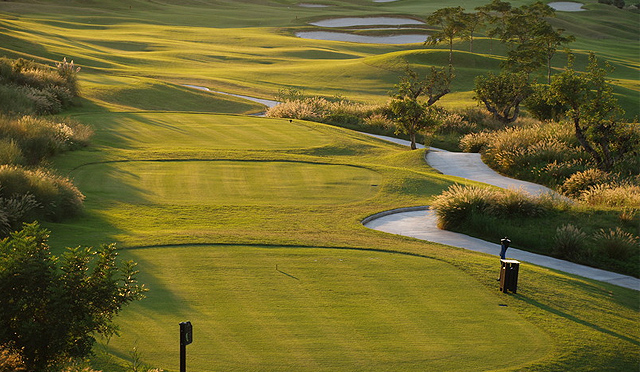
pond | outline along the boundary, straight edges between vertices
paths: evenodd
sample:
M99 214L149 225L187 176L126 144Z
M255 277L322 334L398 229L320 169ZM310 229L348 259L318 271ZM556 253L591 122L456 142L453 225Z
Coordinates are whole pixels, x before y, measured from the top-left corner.
M379 26L393 26L416 25L423 25L425 22L409 18L387 17L346 17L342 18L332 18L310 23L312 25L323 27L341 27L364 26L370 26L374 25Z
M318 40L339 41L360 43L373 44L400 44L423 43L427 40L427 35L423 34L410 34L400 35L378 36L371 36L337 32L315 31L310 31L306 32L297 32L296 36L301 38L308 39Z
M553 2L548 4L550 7L557 11L574 12L583 11L587 10L582 8L583 4L582 3L574 2Z

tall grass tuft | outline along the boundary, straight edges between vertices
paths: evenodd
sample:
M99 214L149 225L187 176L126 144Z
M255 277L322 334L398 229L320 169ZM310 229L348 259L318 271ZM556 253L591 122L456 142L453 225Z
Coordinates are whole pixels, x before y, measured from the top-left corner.
M29 170L18 166L10 165L1 165L0 168L0 198L10 199L15 198L19 195L32 195L36 202L43 207L38 210L36 217L54 221L58 221L68 217L72 217L78 215L82 210L83 206L84 196L72 183L68 178L56 175L48 171L40 169L34 170Z
M640 238L617 227L616 229L610 229L606 231L602 229L595 233L593 237L597 247L601 251L606 254L607 257L619 260L625 260L630 258L633 254L637 252L640 247Z
M580 259L587 255L587 235L579 228L571 224L568 224L557 228L553 243L553 247L552 254L560 258L576 260L576 259Z
M438 227L442 229L452 229L460 226L466 222L474 212L482 213L487 210L494 196L493 191L487 188L473 187L468 187L457 184L454 184L434 199L431 205L432 209L436 210L436 214L438 218Z
M33 195L27 193L20 195L15 194L10 197L0 197L0 236L6 236L12 231L18 230L24 222L31 222L35 219L37 209L41 207Z
M454 229L473 220L477 222L479 218L493 217L500 218L525 217L535 217L542 216L555 206L557 201L552 198L541 196L535 197L521 190L504 190L484 188L455 184L434 199L430 207L436 211L438 219L438 227L445 229Z
M32 116L26 116L16 119L0 115L0 140L12 143L20 149L20 154L28 164L36 164L43 159L65 151L76 149L87 145L93 131L87 126L68 119L55 120ZM3 164L19 164L20 156L13 154L15 162L6 162ZM0 147L0 160L2 160L2 151ZM6 153L10 146L6 144ZM9 154L5 157L9 161Z
M579 200L589 205L594 206L621 207L630 206L640 206L640 185L637 185L629 183L623 183L621 184L600 184L589 187L588 189L580 193Z
M0 112L16 114L55 114L67 107L73 105L73 99L78 96L79 89L77 79L77 74L81 68L75 66L73 61L67 63L66 58L61 62L56 64L56 68L23 59L13 60L5 58L0 58Z

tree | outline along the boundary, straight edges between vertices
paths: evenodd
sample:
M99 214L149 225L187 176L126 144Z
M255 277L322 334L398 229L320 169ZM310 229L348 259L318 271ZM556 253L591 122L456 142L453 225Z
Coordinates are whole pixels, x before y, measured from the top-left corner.
M449 65L452 66L452 58L453 40L457 37L462 35L467 28L465 21L464 10L462 7L458 6L439 9L426 19L427 23L431 25L436 25L440 26L440 31L434 33L429 36L425 42L428 45L436 45L443 41L447 42L449 46Z
M487 110L493 114L494 118L506 123L513 122L518 118L520 109L519 104L530 95L532 91L527 75L523 73L502 72L498 75L490 73L486 76L479 76L475 78L474 98L484 103Z
M407 67L404 75L401 79L400 83L396 85L389 106L395 117L396 128L396 134L404 133L409 135L411 142L411 150L416 149L416 134L421 131L435 128L439 122L437 118L437 110L432 106L442 97L450 92L450 84L454 76L451 68L438 68L432 67L429 74L423 79L419 78L418 74L414 71ZM426 102L420 102L419 100L423 95L427 98Z
M530 73L536 70L545 64L548 51L544 46L543 37L548 35L553 29L546 20L545 17L550 17L554 16L554 10L549 6L538 1L531 5L524 5L519 8L514 8L509 11L504 18L504 27L501 31L500 37L503 42L507 43L510 47L504 66L511 71ZM555 53L556 44L552 44Z
M490 3L476 8L479 14L481 19L485 20L487 24L487 36L489 36L492 42L494 37L499 37L502 35L505 28L505 20L507 16L512 9L511 3L498 0L493 0Z
M470 52L473 52L473 48L474 34L477 29L480 25L482 21L482 16L478 13L462 13L462 19L464 23L465 27L462 34L462 38L469 41L469 48Z
M60 257L51 254L48 242L49 232L34 223L24 225L23 229L0 241L0 291L2 298L0 305L0 345L6 345L22 355L27 371L56 371L66 359L88 356L95 341L94 335L112 336L117 330L112 318L127 304L142 298L145 288L137 282L134 262L118 263L115 245L103 245L96 251L86 248L67 249Z
M571 35L563 36L565 29L554 29L550 24L546 23L539 26L536 32L535 43L537 47L543 54L546 60L547 74L547 81L549 85L551 82L551 61L559 46L575 41L575 36Z
M564 115L572 122L577 139L586 152L592 156L599 169L609 172L614 166L626 153L638 150L640 140L636 135L622 120L624 112L619 105L613 93L613 87L606 82L606 72L612 69L606 63L604 68L600 67L596 55L590 52L587 72L582 74L575 71L573 67L574 57L570 55L569 64L563 72L554 76L549 89L552 101L564 107Z

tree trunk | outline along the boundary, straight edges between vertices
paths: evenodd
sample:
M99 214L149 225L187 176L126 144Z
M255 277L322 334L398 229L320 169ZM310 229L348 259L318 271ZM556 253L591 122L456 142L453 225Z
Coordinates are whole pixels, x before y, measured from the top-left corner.
M595 160L601 170L605 170L607 169L602 169L603 163L601 156L598 153L588 142L580 125L580 117L574 117L573 120L574 122L575 134L578 141L581 145Z
M416 135L415 131L413 131L410 133L411 147L410 145L411 150L413 150L417 149L416 142Z

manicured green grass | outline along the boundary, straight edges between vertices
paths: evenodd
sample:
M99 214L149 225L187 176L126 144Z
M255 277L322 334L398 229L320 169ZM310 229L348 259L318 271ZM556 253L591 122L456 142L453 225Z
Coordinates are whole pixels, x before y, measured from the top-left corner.
M356 202L374 196L382 178L374 171L352 166L298 162L268 161L196 161L146 161L110 163L86 166L79 172L74 172L74 177L85 192L130 203L213 206L220 205L271 205L275 203L282 206L339 204Z
M194 343L188 347L189 367L200 371L244 371L253 370L276 371L312 370L321 371L422 371L427 370L450 371L490 370L523 365L544 357L551 349L550 337L502 303L500 298L485 290L482 285L452 266L433 259L372 251L238 246L184 246L135 249L125 254L139 262L143 280L152 288L147 299L129 308L120 323L124 335L110 342L106 350L123 356L135 345L145 360L172 370L177 370L176 328L179 321L190 320L194 326ZM516 347L520 351L516 354L504 351Z
M74 178L87 197L84 217L47 225L52 231L51 243L54 248L117 241L123 258L140 262L141 280L149 286L148 298L127 308L117 319L123 335L97 347L93 365L105 371L122 372L135 346L145 362L169 371L177 371L177 322L191 320L195 328L194 343L189 346L189 370L419 371L430 370L626 371L635 369L640 356L638 292L523 264L518 295L504 295L497 291L497 258L368 230L359 222L368 215L397 207L428 205L431 199L457 180L439 174L424 163L424 151L412 151L342 129L304 122L230 115L259 111L254 104L182 87L191 84L270 99L282 87L302 88L308 94L341 95L364 101L383 102L400 72L404 52L415 66L426 66L444 59L446 46L426 53L421 45L393 46L300 40L291 34L311 20L332 16L384 14L423 15L451 3L407 0L384 4L367 1L329 1L334 8L301 8L293 1L150 2L113 0L90 4L49 0L34 2L0 1L0 53L52 62L67 56L83 67L79 77L86 102L72 111L75 118L94 127L96 134L90 148L56 157L54 166ZM477 56L467 53L467 43L457 44L461 81L445 105L471 104L469 82L474 72L497 66L488 41L480 41ZM638 47L633 44L591 43L629 68L617 77L633 88L637 61L629 60ZM629 23L630 15L612 10L606 17ZM563 18L578 26L580 14ZM619 34L606 28L597 36ZM592 42L590 34L584 34L583 46ZM467 8L487 3L473 0Z

